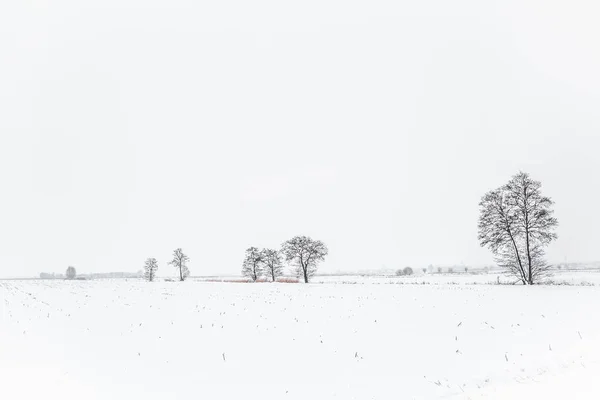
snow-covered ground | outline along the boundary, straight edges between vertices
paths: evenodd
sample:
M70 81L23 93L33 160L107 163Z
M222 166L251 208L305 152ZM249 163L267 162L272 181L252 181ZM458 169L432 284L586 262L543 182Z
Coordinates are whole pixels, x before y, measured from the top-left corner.
M8 399L255 399L465 399L600 398L600 287L437 284L421 285L377 284L336 284L344 279L331 279L329 284L277 284L213 283L196 281L147 283L135 280L61 281L0 281L0 397Z
M503 284L515 283L515 278L506 275L500 271L494 271L486 273L482 271L478 272L432 273L426 273L416 270L414 274L409 276L381 275L352 275L330 276L316 276L312 281L316 283L330 283L361 284L365 283L378 284L420 284L443 285L463 285L496 284L498 281ZM600 285L600 270L577 271L564 270L560 271L553 271L551 277L547 278L557 284L580 285Z

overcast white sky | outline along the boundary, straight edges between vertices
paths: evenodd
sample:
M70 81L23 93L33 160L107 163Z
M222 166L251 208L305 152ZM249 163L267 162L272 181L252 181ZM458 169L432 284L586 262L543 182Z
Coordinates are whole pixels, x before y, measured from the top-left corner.
M550 261L600 260L600 157L600 23L600 4L596 1L484 1L214 0L33 0L0 2L0 276L29 276L44 271L62 272L71 264L80 272L138 271L147 257L156 257L164 270L173 249L180 246L191 256L191 274L238 273L247 246L272 247L299 233L325 241L331 252L321 271L390 268L436 264L487 264L493 257L476 242L479 198L522 168L544 183L544 192L555 200L560 239L547 250Z

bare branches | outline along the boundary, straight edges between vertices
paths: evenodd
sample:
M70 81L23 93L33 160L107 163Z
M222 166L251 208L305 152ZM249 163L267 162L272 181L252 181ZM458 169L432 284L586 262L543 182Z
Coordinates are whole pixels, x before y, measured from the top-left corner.
M282 248L282 252L286 260L296 266L298 275L302 275L306 284L309 282L310 277L312 277L316 271L318 263L323 260L328 253L328 249L322 241L314 240L306 236L297 236L283 243Z
M144 268L144 278L150 282L154 280L156 273L158 269L158 263L156 259L154 258L148 258L145 263Z
M317 268L318 263L322 261L328 253L328 249L321 241L317 241L305 236L298 236L283 243L280 251L272 249L264 249L260 250L254 246L247 249L242 266L242 274L255 282L262 276L268 277L272 282L276 281L278 277L282 276L284 267L282 262L284 258L291 266L295 267L298 277L303 276L306 284L312 275L313 276Z
M533 284L548 274L548 267L543 259L544 253L543 248L558 237L554 231L558 224L557 219L553 217L552 200L541 195L541 183L531 179L527 173L519 172L505 186L487 193L480 202L479 234L478 236L481 246L490 248L500 266L506 268L509 273L516 276L525 284Z
M244 258L242 269L242 274L250 278L255 282L256 282L263 272L264 260L264 253L255 247L251 247L246 250L245 260Z
M486 194L481 200L480 205L479 233L478 237L482 247L488 246L496 257L498 264L503 266L521 279L523 283L527 283L525 271L516 238L520 235L520 227L518 223L518 216L514 211L502 190L498 189Z
M279 251L271 249L263 249L262 251L265 269L265 271L270 277L274 283L277 278L283 274L283 267L281 254Z
M179 248L174 251L172 261L169 262L169 265L171 265L179 270L180 281L183 281L189 276L190 272L186 264L190 261L189 257L183 253L182 249Z
M518 216L518 223L523 233L525 245L525 253L527 257L528 283L533 284L536 276L543 275L542 271L547 269L541 259L543 255L543 246L547 245L558 237L554 231L558 224L557 219L553 217L553 203L551 199L541 195L541 182L533 180L526 172L518 172L503 188L507 194L509 203Z

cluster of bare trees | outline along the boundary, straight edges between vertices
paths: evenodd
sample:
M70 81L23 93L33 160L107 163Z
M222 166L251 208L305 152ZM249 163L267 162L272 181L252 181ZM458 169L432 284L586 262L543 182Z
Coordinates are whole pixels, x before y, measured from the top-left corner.
M255 247L251 247L246 250L246 254L243 262L242 271L243 275L250 278L254 281L257 281L260 277L264 276L274 281L283 274L283 269L282 256L280 251L272 249L264 249L260 250Z
M306 236L297 236L283 243L280 250L268 249L264 249L260 250L254 246L247 249L242 268L242 274L256 282L261 277L266 277L273 281L283 274L284 267L283 260L295 269L296 276L303 278L307 284L316 271L318 265L328 255L328 250L324 243Z
M403 269L399 269L396 271L396 275L399 276L409 276L414 274L414 272L412 268L410 267L406 267ZM423 269L424 274L426 270L427 269Z
M543 196L541 192L541 183L532 179L527 173L519 172L507 184L484 195L480 203L479 234L479 239L481 246L489 248L496 258L498 264L520 280L524 285L531 285L537 282L549 273L549 266L544 259L544 248L557 237L555 230L558 225L558 221L553 215L553 201L548 197Z
M187 264L190 260L188 256L184 254L181 248L179 248L173 251L173 258L168 264L177 269L179 275L180 281L183 281L189 276L190 272ZM157 271L159 267L156 258L148 258L145 263L144 268L144 278L150 282L154 281Z

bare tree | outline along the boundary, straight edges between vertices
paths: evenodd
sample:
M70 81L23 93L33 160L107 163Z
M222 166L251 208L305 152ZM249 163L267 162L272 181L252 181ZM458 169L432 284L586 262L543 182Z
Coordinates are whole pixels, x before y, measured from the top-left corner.
M557 238L555 231L559 221L553 216L553 200L541 194L541 182L533 180L526 172L518 172L504 188L507 193L511 205L516 211L521 232L523 236L528 273L528 283L533 285L537 278L547 275L549 267L544 260L544 247Z
M69 266L66 271L66 278L70 280L72 280L76 278L76 270L73 266Z
M174 251L173 255L173 259L168 263L179 270L180 281L183 281L189 276L190 272L186 264L190 260L188 256L184 254L181 248L179 248Z
M242 274L250 278L255 282L256 282L263 272L264 260L264 253L255 247L251 247L246 250L245 258L243 262L242 270Z
M548 273L549 268L544 259L544 247L558 236L553 232L558 224L551 208L553 203L550 199L541 195L541 183L531 179L528 174L521 172L516 175L505 185L484 195L480 203L479 233L478 238L482 247L488 247L495 256L496 262L510 274L516 277L524 284L529 285L533 284Z
M261 252L263 253L264 264L266 271L270 276L273 282L275 282L277 277L281 276L283 273L283 268L282 259L280 251L272 249L265 249Z
M145 263L144 268L144 278L150 282L154 280L158 266L157 260L154 258L148 258Z
M478 238L482 247L489 247L496 258L496 262L501 266L505 267L511 274L517 276L524 284L528 283L517 240L520 236L520 227L518 223L518 216L516 213L503 189L496 189L485 194L479 204L480 207L479 230Z
M297 236L283 243L282 248L282 253L285 257L286 261L293 263L297 269L298 276L303 276L305 284L309 282L310 277L312 277L316 271L318 263L323 260L328 253L328 250L324 243L320 241L312 239L306 236Z

